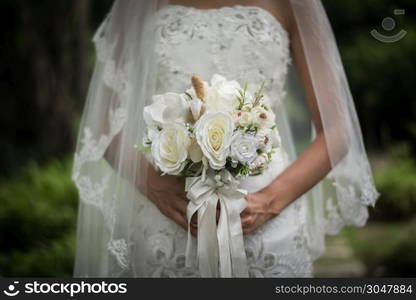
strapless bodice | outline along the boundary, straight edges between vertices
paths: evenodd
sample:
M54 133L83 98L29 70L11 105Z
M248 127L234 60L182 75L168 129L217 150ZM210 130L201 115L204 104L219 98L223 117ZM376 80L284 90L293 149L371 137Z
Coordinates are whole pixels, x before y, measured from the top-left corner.
M162 93L169 91L180 92L189 87L191 74L198 74L207 81L216 73L221 74L227 78L250 84L254 89L264 82L270 95L276 99L281 99L283 95L283 88L287 71L287 67L290 60L288 34L274 16L263 8L252 6L240 6L224 7L216 9L198 9L190 7L177 5L169 5L158 10L156 44L156 57L158 64L158 77L157 92Z

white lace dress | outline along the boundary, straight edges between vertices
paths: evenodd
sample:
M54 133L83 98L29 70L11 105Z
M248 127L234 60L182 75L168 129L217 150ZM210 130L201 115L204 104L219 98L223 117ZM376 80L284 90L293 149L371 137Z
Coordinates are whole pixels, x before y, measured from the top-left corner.
M189 87L189 77L195 73L208 80L215 72L227 78L249 83L258 87L264 80L269 88L266 93L277 102L284 94L283 88L290 58L288 34L273 16L264 9L256 7L238 6L204 10L181 6L169 5L159 11L157 43L156 51L159 69L157 90L161 93L169 91L182 91ZM312 276L312 260L307 249L305 227L306 199L300 198L287 207L281 214L268 222L252 234L245 236L245 244L249 267L249 275L253 277L304 276ZM185 247L187 239L186 231L161 213L155 205L143 196L139 196L136 221L132 226L139 229L134 233L130 253L133 275L148 277L178 277L199 276L197 267L185 267ZM289 163L283 149L268 170L262 175L247 179L241 186L252 193L269 184Z

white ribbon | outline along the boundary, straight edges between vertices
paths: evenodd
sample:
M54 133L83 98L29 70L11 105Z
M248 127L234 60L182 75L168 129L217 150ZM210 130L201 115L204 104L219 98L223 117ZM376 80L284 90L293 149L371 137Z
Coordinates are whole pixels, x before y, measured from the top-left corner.
M247 205L245 198L247 191L238 188L239 183L228 171L224 170L215 176L212 172L206 176L192 177L186 178L186 182L185 189L187 193L187 197L190 201L187 208L188 230L188 236L186 252L186 265L190 267L192 258L193 247L190 230L190 224L193 214L197 212L198 216L197 259L199 270L202 277L248 277L248 270L241 223L240 214ZM216 208L219 200L221 209L218 227L216 224Z

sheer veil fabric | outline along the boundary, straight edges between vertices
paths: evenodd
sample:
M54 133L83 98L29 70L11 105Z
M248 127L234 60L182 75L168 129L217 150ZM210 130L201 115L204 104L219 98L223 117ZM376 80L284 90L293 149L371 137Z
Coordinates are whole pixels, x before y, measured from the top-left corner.
M204 56L204 52L192 53L183 37L204 36L209 29L203 26L187 26L193 21L185 16L160 26L170 17L165 13L170 1L117 0L93 37L97 58L81 122L72 175L79 192L80 200L77 233L76 258L74 276L79 277L108 276L150 276L145 271L149 262L145 260L150 250L157 257L173 251L157 252L161 245L160 241L147 239L146 230L141 224L150 224L162 232L164 227L152 215L139 213L147 204L136 199L144 199L148 186L147 176L149 165L144 157L133 146L143 138L145 127L142 113L145 106L151 103L153 95L163 93L187 85L178 78L188 73L204 73L212 62L212 56ZM303 222L305 229L305 251L314 260L325 251L325 234L337 234L345 225L363 226L368 218L368 206L373 206L378 196L374 184L350 90L332 31L324 9L320 1L289 0L300 36L308 73L312 81L314 96L318 105L332 170L321 182L297 201L303 201L306 208ZM278 81L268 81L268 74L275 74L273 69L262 77L269 87L268 94L273 101L278 126L289 161L294 161L314 136L314 128L311 118L307 113L302 85L297 81L296 68L290 64L290 53L282 52L275 68L282 68L277 74ZM269 32L268 24L272 24L282 38L278 43L284 43L286 34L269 12L254 9L245 10L251 19L245 29L258 40L267 39L263 34ZM179 61L183 60L183 72L181 65L168 69L158 46L160 36L169 37L176 49L165 48L164 53L179 51L175 54ZM215 11L225 16L242 9L239 5ZM237 64L224 56L216 56L222 58L218 65ZM198 57L190 64L185 60L190 57ZM257 20L254 13L260 13L264 19ZM180 28L182 35L171 35ZM185 11L197 15L198 9ZM240 78L261 78L252 76L247 74ZM240 76L239 69L235 69L235 77ZM152 276L169 275L155 272ZM233 22L243 22L236 17ZM271 55L266 50L261 55ZM228 56L235 60L238 55ZM172 72L168 77L166 69ZM176 80L182 84L172 84Z

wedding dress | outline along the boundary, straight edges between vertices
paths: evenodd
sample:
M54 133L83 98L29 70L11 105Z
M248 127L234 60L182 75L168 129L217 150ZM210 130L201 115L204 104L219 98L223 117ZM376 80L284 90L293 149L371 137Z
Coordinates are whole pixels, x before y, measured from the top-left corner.
M207 80L217 73L240 82L248 82L256 88L266 81L266 86L272 86L273 90L269 88L264 92L280 100L285 92L283 88L290 59L288 34L270 13L261 8L240 6L203 10L180 6L166 6L159 11L156 51L159 67L157 91L161 93L168 91L180 92L189 88L189 79L194 72ZM250 276L270 277L275 276L311 276L312 268L312 261L306 248L305 233L305 199L298 199L278 216L252 234L246 236L245 243ZM184 264L185 248L187 236L185 231L173 221L163 216L155 206L145 197L138 197L142 206L138 211L136 228L141 228L138 236L148 243L147 253L135 252L139 260L147 256L146 266L138 272L145 276L199 276L195 268L186 268ZM261 175L246 179L241 186L252 193L268 185L288 164L288 158L275 154L275 159L267 171ZM202 56L207 60L202 62L197 59Z
M276 153L270 166L262 175L250 177L241 182L241 187L250 192L254 192L270 184L296 157L293 135L288 124L287 110L283 103L285 98L291 60L289 35L275 17L264 8L253 6L236 6L213 9L199 9L177 5L167 5L157 10L154 19L155 34L153 60L155 64L154 95L169 92L182 92L189 87L191 74L197 74L208 81L214 74L220 74L230 80L249 83L249 88L255 88L265 82L267 96L272 99L282 137L282 148ZM75 276L191 277L199 277L197 265L185 266L186 231L172 220L163 215L156 206L127 180L121 179L115 168L110 166L104 158L104 154L111 141L126 125L126 116L129 112L129 106L109 104L110 125L99 135L89 126L84 126L74 164L74 179L80 192L81 202L79 217ZM363 225L367 217L367 202L373 203L377 195L370 177L366 177L366 187L359 198L351 185L339 186L344 189L340 209L331 209L331 203L315 199L324 197L320 185L285 208L281 214L269 221L253 233L244 236L249 277L304 277L313 275L313 261L323 253L323 238L325 233L335 233L346 224ZM109 59L109 49L117 48L117 44L109 44L105 32L107 19L93 37L97 47L98 63L102 63L98 73L105 89L112 89L117 98L127 97L133 87L128 84L127 72L118 72L117 61ZM101 94L96 86L91 97L97 98ZM82 171L88 163L95 164L89 171ZM319 216L317 206L322 206L326 213ZM337 181L337 170L333 170L332 181ZM312 218L310 204L316 206ZM137 81L132 80L133 84L140 85ZM120 159L117 166L123 165Z

